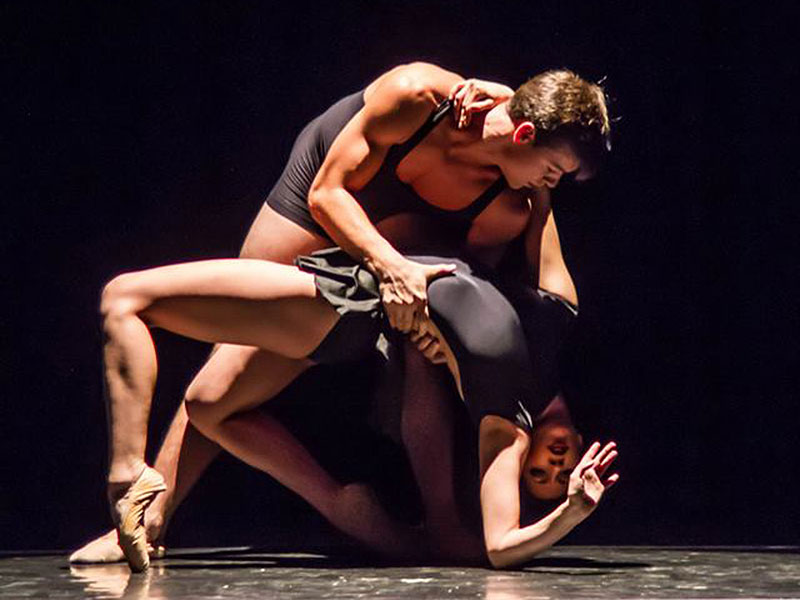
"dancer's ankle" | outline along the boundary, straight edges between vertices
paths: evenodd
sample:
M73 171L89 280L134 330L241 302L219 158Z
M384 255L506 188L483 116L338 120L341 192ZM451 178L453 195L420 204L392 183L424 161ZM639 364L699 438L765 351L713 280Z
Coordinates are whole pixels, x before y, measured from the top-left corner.
M147 466L144 461L139 459L135 460L122 462L118 461L110 468L107 480L107 486L109 498L117 498L125 492L139 477Z

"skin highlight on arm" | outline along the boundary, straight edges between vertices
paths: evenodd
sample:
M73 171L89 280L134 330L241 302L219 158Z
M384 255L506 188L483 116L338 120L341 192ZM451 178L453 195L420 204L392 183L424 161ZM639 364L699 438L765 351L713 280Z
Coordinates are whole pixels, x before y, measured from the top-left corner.
M400 262L403 258L377 231L351 193L364 187L379 170L390 146L404 142L420 127L453 84L461 80L460 76L426 63L415 63L395 68L374 82L365 93L365 105L338 135L315 178L309 193L309 207L313 216L332 236L337 243L355 258L372 264L377 272L387 265Z
M390 147L406 140L421 126L437 103L460 77L429 65L416 64L395 69L380 79L367 90L364 108L357 113L338 135L312 183L308 199L310 212L338 245L378 276L383 300L391 326L406 333L412 328L416 313L426 304L428 280L453 271L447 265L421 266L403 257L377 230L352 194L367 184L380 168Z

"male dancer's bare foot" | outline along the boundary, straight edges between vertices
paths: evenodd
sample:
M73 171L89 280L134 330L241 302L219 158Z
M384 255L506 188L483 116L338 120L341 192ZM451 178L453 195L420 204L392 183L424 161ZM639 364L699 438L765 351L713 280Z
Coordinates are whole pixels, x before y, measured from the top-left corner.
M71 554L68 561L72 564L103 564L123 562L126 560L118 541L118 535L116 530L110 530L105 534L91 541ZM148 552L150 559L163 558L166 553L164 546L157 544L153 544L152 540L157 538L158 534L151 535L151 529L146 524L147 544Z
M112 517L117 526L118 543L133 572L140 572L146 570L149 565L149 553L144 521L145 511L159 493L165 491L167 487L162 476L154 469L146 466L138 478L118 496L116 492L111 492L111 507Z

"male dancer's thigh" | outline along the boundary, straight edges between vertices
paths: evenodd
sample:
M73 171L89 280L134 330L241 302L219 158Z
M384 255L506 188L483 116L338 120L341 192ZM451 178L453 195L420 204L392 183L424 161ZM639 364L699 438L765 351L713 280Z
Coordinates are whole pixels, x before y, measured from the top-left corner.
M240 251L240 258L248 258L268 260L285 264L292 264L296 256L309 253L330 246L331 242L301 227L278 213L264 203L252 224ZM190 390L201 391L206 398L212 390L223 395L229 387L234 385L242 364L253 364L269 359L268 353L248 346L230 345L215 345L207 364L195 377L190 386ZM224 352L218 352L222 346L226 348ZM265 381L264 386L269 387L270 381ZM249 389L257 389L256 385Z
M331 241L305 229L281 215L264 203L252 224L240 250L240 258L252 258L272 261L291 265L298 255L310 254L314 251L334 245Z

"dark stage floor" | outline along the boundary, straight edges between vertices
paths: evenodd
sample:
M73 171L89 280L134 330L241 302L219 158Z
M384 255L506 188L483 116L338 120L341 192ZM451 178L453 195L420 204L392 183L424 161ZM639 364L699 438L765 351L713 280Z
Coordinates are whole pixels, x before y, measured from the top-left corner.
M167 559L155 562L148 574L132 575L123 565L68 567L65 556L46 555L6 556L0 559L0 598L185 598L194 600L216 598L344 598L367 597L396 598L484 598L493 600L587 598L800 598L800 548L703 548L603 547L564 546L552 550L522 571L499 572L480 568L363 566L355 561L312 554L278 554L249 549L174 550Z

